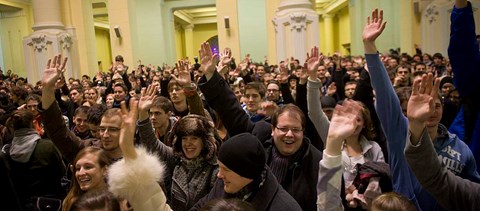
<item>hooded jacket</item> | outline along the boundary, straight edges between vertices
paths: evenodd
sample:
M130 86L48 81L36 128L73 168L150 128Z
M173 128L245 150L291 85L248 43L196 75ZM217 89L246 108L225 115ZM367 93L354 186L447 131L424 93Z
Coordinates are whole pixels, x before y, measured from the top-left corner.
M12 181L22 204L27 205L30 201L31 197L47 197L61 199L65 196L60 181L66 170L65 166L62 160L61 154L51 141L47 139L41 139L34 129L21 129L16 131L11 145L4 146L2 153L5 153L9 164Z

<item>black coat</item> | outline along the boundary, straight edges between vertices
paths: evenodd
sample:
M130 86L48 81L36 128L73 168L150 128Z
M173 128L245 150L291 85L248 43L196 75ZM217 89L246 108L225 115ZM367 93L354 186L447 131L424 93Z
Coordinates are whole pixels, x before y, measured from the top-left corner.
M210 105L218 112L220 118L231 136L246 132L252 133L263 143L267 154L267 161L271 156L271 150L273 146L273 140L271 136L272 130L272 126L268 123L264 121L260 121L255 123L251 122L248 116L241 107L234 94L228 85L218 73L215 73L208 82L204 76L199 80L199 87ZM302 149L303 149L303 155L289 166L286 179L282 186L301 206L303 210L316 210L316 201L317 197L316 190L316 186L318 178L319 162L322 157L322 153L313 146L308 138L304 138Z
M322 158L322 153L313 146L308 138L304 137L302 146L300 149L301 156L297 159L289 162L288 170L282 186L300 205L303 211L312 211L317 210L316 202L317 200L317 193L316 188L318 179L319 163ZM272 156L273 138L264 144L267 156L267 164L270 165Z
M267 176L265 180L264 185L260 188L256 194L249 202L256 210L261 211L298 211L302 210L296 201L283 189L281 185L279 185L275 177L268 168L267 171ZM217 179L216 183L208 195L207 195L195 204L194 207L189 210L194 211L200 210L207 202L219 198L228 198L228 195L224 191L224 185L223 180Z

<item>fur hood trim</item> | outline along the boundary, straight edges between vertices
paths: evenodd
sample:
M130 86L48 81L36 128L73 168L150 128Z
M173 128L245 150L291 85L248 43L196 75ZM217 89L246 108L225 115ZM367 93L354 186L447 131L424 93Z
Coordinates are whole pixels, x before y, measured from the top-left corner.
M141 147L136 148L137 156L136 160L130 160L127 162L123 159L111 165L109 169L108 178L109 189L115 196L125 198L130 198L142 192L146 188L147 188L153 184L160 182L163 178L165 169L165 165L155 156L147 152L145 148Z

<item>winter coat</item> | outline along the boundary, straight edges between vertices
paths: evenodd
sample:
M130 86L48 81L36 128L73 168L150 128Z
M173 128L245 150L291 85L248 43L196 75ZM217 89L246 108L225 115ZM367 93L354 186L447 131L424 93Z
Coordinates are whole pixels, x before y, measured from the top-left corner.
M41 114L45 130L48 136L58 149L61 153L64 158L69 162L73 162L78 152L82 149L87 146L100 146L100 142L96 139L92 139L82 140L71 131L67 127L63 118L58 104L54 101L47 110L39 109L40 114ZM40 104L37 108L43 108Z
M127 200L135 211L170 211L171 209L166 203L166 198L164 192L158 183L163 177L165 166L159 161L157 157L149 153L143 148L136 148L137 158L133 160L126 161L122 159L116 162L109 167L108 178L109 190L116 196Z
M169 196L170 204L174 210L187 210L210 191L214 184L216 179L216 175L218 171L218 166L215 156L209 159L202 157L192 160L188 160L185 158L174 153L173 148L169 147L156 138L150 122L144 122L143 124L137 123L140 136L140 143L145 146L149 152L157 155L166 165L165 183L167 188L167 196ZM212 154L212 146L205 144L203 145L206 147L210 150L208 154ZM207 144L211 142L203 142Z
M263 143L267 153L267 161L271 157L272 149L274 145L271 137L272 131L272 126L268 123L264 121L259 121L254 123L249 119L248 115L244 112L232 91L224 80L218 73L214 73L211 79L207 82L205 77L202 77L199 82L199 86L208 102L218 113L230 136L234 136L241 133L247 132L256 136ZM303 210L316 210L316 184L318 176L318 166L322 156L322 153L312 146L308 138L303 138L304 148L305 149L299 159L291 163L288 170L284 184L281 184L286 191L300 204Z
M298 211L302 210L298 204L282 187L277 181L276 177L275 177L267 167L267 176L262 187L258 191L254 197L248 202L258 211ZM228 197L224 190L224 184L222 179L218 179L215 184L210 193L200 200L194 207L189 210L194 211L200 210L207 202L219 198L226 198Z
M65 195L60 182L61 178L65 174L66 168L59 151L51 141L47 139L40 139L40 137L37 133L36 138L28 138L31 145L25 148L18 153L14 152L16 139L19 138L18 133L24 130L29 130L35 133L34 129L22 129L16 131L11 145L6 145L3 150L6 154L9 165L11 178L21 203L27 206L31 203L32 197L47 197L51 198L62 199Z

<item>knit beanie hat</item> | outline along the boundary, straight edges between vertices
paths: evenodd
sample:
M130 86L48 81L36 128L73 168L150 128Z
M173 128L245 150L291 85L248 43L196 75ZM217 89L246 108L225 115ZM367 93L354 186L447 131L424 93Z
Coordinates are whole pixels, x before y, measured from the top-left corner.
M232 137L225 142L220 148L218 155L218 160L231 170L243 177L251 179L257 178L262 172L266 163L265 151L261 143L256 136L249 133L243 133Z
M453 79L453 78L449 76L446 76L442 78L440 82L440 86L439 86L441 90L442 87L445 83L449 83L454 84Z

